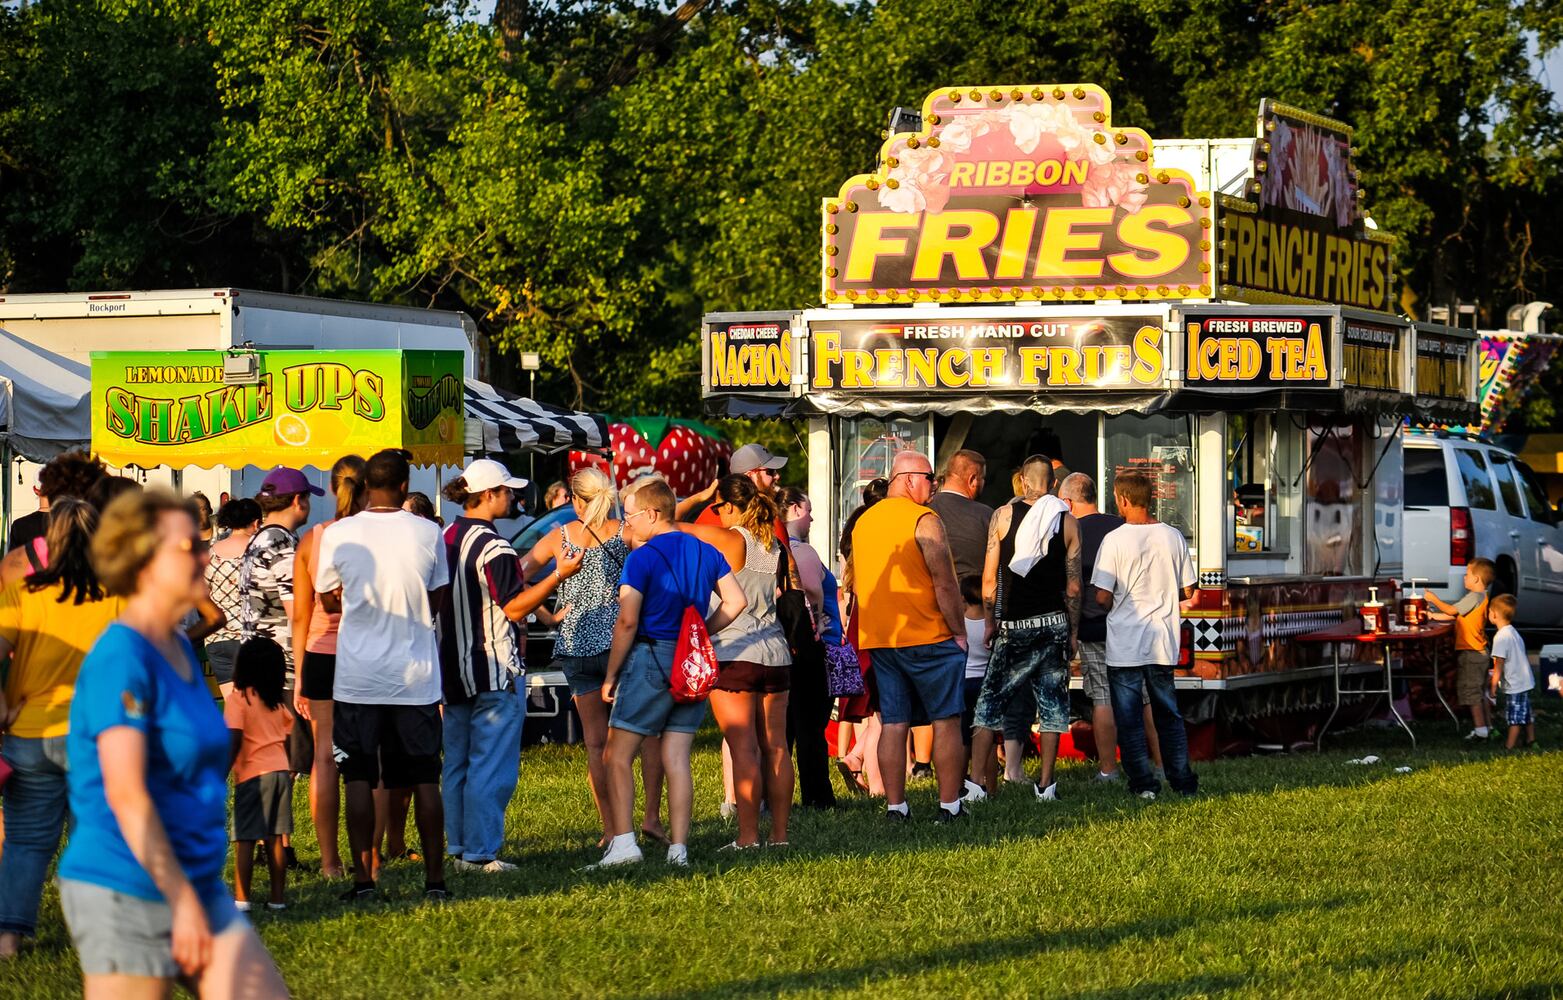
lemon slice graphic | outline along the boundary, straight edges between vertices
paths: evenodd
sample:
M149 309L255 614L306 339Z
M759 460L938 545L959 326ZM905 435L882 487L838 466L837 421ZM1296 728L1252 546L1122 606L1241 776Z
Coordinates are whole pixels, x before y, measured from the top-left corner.
M295 413L283 413L275 421L273 426L274 438L279 445L292 446L301 446L309 442L309 427L306 421Z

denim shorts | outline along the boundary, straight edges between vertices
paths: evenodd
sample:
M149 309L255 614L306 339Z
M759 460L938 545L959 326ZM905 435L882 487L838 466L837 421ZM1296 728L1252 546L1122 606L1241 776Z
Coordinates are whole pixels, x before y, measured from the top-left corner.
M61 905L84 975L118 975L173 978L183 975L171 952L172 911L167 902L149 900L85 881L59 879L59 892ZM218 877L200 880L194 884L214 936L244 923L226 884Z
M605 652L589 656L560 656L556 661L557 668L565 675L572 697L580 697L597 694L603 686L609 653Z
M1532 713L1530 691L1515 693L1508 693L1504 694L1505 706L1505 721L1508 726L1522 726L1534 723L1534 717Z
M707 705L705 701L689 703L675 702L670 693L671 666L676 647L675 639L651 643L637 639L619 675L609 722L610 727L647 736L656 736L668 731L694 734L698 730L706 715Z
M1059 613L1044 617L1043 623L1034 627L1014 628L1000 624L974 715L974 726L995 730L1002 729L1006 709L1022 689L1029 686L1035 693L1042 733L1064 733L1069 729L1068 663L1069 626L1066 616Z
M941 642L898 649L878 648L869 651L878 687L881 717L884 724L908 724L912 722L914 697L925 708L928 721L960 717L964 707L962 690L967 655L952 638Z

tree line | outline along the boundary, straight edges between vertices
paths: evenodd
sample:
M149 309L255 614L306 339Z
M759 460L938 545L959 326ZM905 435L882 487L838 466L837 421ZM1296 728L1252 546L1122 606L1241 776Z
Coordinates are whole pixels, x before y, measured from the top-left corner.
M495 348L500 381L515 384L515 353L536 350L545 358L539 396L600 410L694 414L698 406L698 317L707 310L805 307L818 301L819 201L849 175L873 166L887 111L947 84L1098 82L1112 95L1115 120L1161 137L1252 136L1259 99L1267 96L1355 124L1368 212L1396 237L1399 305L1420 318L1431 305L1480 300L1484 322L1499 324L1509 303L1559 295L1563 113L1534 61L1563 38L1563 10L1549 0L1388 0L1375 4L1305 0L886 0L842 3L835 0L498 0L490 13L458 0L44 0L0 12L0 272L6 292L227 285L467 310ZM1527 418L1550 423L1550 403L1541 399Z

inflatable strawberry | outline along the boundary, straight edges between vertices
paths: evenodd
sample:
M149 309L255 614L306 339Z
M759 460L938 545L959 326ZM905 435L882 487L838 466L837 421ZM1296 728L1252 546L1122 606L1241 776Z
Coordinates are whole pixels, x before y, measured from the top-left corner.
M663 476L677 495L681 497L700 492L715 478L725 472L732 448L718 431L698 421L660 417L628 417L609 423L609 445L613 454L612 463L593 453L570 451L568 459L571 472L590 464L610 473L617 487L622 488L639 477L655 472Z

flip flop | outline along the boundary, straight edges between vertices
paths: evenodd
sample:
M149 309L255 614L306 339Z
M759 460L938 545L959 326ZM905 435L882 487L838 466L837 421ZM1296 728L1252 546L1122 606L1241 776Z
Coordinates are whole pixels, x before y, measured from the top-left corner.
M864 795L868 794L868 786L860 771L854 770L842 760L838 759L836 765L848 790Z

